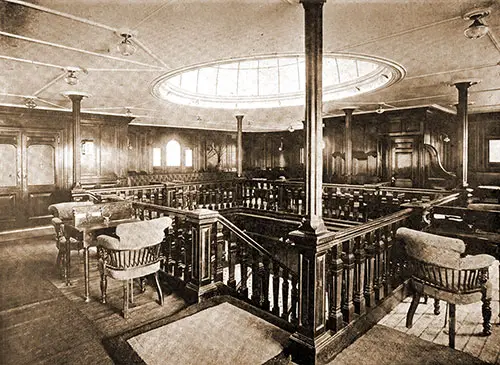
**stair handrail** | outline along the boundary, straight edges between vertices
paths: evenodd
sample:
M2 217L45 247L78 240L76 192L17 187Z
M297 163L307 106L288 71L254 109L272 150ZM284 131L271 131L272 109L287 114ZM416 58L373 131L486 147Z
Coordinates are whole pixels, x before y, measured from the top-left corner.
M274 262L277 262L280 266L288 271L292 277L298 277L297 273L286 265L274 257L271 253L252 238L245 232L238 227L233 223L219 213L218 212L217 220L224 226L230 230L238 236L242 240L248 245L255 249L267 257Z

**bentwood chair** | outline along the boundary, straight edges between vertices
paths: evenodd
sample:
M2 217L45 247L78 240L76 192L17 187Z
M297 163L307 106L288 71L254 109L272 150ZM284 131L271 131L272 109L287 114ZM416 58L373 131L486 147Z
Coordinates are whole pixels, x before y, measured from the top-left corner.
M160 264L163 259L161 252L161 244L165 236L165 231L173 221L167 217L117 225L116 232L117 238L105 235L97 236L97 244L100 260L99 268L101 275L101 302L106 304L107 278L109 276L117 280L123 281L123 317L128 319L129 302L133 302L133 279L144 277L154 273L159 303L163 306L163 293L158 278L158 272L160 268Z
M73 219L73 207L92 205L92 201L84 201L82 202L66 202L53 204L48 207L49 212L53 217L51 222L54 227L55 231L56 246L58 250L56 262L56 266L60 269L61 275L66 281L70 267L69 255L72 250L81 250L83 247L82 237L74 237L70 239L69 245L68 245L64 236L64 223L71 223ZM66 251L68 247L70 251Z
M475 302L482 301L483 326L483 335L491 335L491 310L492 286L489 280L489 269L496 259L492 256L483 254L471 256L461 257L465 250L465 245L462 240L413 230L406 228L399 228L396 234L396 238L403 240L409 260L409 266L411 274L411 284L413 288L413 298L407 316L406 327L411 328L414 315L422 295L427 295L437 300L447 301L449 308L449 347L455 348L455 314L456 304L470 304Z

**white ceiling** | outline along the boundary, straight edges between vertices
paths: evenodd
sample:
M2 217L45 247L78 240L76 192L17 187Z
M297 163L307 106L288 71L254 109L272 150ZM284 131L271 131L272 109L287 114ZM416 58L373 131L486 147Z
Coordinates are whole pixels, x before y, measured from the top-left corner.
M128 107L135 117L133 124L231 130L236 128L235 112L244 114L244 131L286 130L290 125L299 128L304 115L304 107L295 107L234 111L181 106L157 99L150 92L151 82L166 72L202 63L248 56L304 52L304 11L298 0L60 0L18 1L0 0L0 105L24 106L26 96L35 95L38 108L70 109L71 103L60 93L71 90L82 91L92 95L82 102L82 111L125 115ZM457 100L457 90L449 85L456 80L481 79L480 83L469 89L470 113L500 111L500 5L499 1L455 0L328 0L324 6L323 31L325 52L346 52L385 58L402 65L406 70L406 78L384 90L340 101L324 103L324 115L338 115L346 105L357 105L359 112L373 111L383 102L386 109L430 105L435 105L452 110ZM462 33L471 22L463 19L463 15L474 7L491 7L491 15L485 20L490 28L489 34L481 39L469 40ZM121 56L115 47L122 39L115 32L125 28L136 31L137 52L131 56ZM64 82L64 68L69 66L82 68L88 73L78 72L79 84L73 87Z

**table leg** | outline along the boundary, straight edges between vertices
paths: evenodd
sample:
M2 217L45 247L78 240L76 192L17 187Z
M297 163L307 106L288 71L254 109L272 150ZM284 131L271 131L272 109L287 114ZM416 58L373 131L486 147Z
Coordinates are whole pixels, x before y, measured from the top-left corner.
M84 245L84 272L85 292L85 302L89 302L90 301L89 282L89 247L86 245Z
M63 269L65 282L67 286L71 285L70 278L70 270L71 266L70 262L71 254L70 249L71 251L70 237L66 235L65 240L65 253L64 251L65 258L64 267Z

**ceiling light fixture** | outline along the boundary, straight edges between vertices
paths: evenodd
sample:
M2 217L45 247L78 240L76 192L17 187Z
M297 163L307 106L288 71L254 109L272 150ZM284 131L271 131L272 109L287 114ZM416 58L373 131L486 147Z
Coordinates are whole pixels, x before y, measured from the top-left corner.
M76 72L78 71L75 69L68 68L67 71L67 73L64 79L66 83L70 85L74 85L78 84L79 81Z
M130 117L134 116L133 115L130 108L126 108L126 116Z
M464 30L464 34L467 38L472 39L477 39L482 37L486 35L489 31L489 27L480 20L486 17L490 14L490 9L476 9L471 11L470 11L462 17L466 20L473 20L473 23L469 27Z
M378 114L380 114L384 113L385 109L383 108L384 104L382 103L381 103L376 110L377 115Z
M294 127L292 126L294 125L290 125L287 130L291 133L295 131Z
M27 97L29 98L25 98L25 106L30 109L33 109L37 107L37 104L34 99L36 99L33 97Z
M130 56L134 54L136 50L136 46L133 45L130 39L132 38L132 34L127 32L124 32L119 35L123 37L123 38L122 42L118 44L117 48L120 53L121 54L125 56Z

